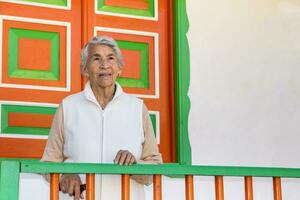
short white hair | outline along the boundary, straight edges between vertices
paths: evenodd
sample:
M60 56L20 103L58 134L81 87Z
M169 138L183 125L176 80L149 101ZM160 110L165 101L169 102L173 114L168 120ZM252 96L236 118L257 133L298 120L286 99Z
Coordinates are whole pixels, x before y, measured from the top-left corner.
M118 63L118 67L121 68L123 65L123 58L120 50L116 42L113 38L106 36L93 36L86 44L81 51L81 65L80 63L81 72L83 73L86 67L88 56L88 51L90 46L93 45L105 45L111 48L115 52L117 59Z

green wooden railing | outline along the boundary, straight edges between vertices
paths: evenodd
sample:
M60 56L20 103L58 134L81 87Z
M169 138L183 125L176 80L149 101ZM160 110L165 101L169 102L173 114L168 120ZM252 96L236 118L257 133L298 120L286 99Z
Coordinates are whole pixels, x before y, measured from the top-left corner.
M171 176L184 177L185 175L202 176L230 176L253 177L277 177L300 178L300 168L279 168L257 167L252 167L208 166L193 165L189 166L174 164L152 165L143 165L121 166L113 164L94 164L72 163L48 163L31 160L0 159L0 200L18 200L19 182L19 174L22 173L66 173L79 173L83 174L87 173L104 174L137 174L152 175L158 174Z

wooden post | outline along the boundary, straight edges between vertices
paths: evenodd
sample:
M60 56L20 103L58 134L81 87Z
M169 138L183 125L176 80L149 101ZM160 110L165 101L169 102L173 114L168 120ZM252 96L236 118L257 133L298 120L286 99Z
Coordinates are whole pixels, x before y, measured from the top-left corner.
M253 184L252 177L250 176L246 176L244 177L245 191L245 200L253 200Z
M162 184L161 175L153 175L153 194L154 200L161 200L162 198Z
M95 174L86 174L86 200L95 200Z
M274 200L282 200L282 196L281 183L281 178L279 177L273 177L273 188L274 196Z
M122 174L122 200L130 200L130 175L126 174Z
M186 175L185 178L185 186L186 200L194 200L194 185L193 176L191 175Z
M51 173L50 176L50 200L59 200L59 174L57 173Z
M215 176L215 190L216 200L224 200L224 195L223 180L223 176Z

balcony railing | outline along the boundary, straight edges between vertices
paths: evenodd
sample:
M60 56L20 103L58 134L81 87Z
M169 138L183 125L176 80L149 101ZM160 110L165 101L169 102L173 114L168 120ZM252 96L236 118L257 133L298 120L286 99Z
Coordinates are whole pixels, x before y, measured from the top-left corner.
M256 167L232 167L210 166L188 166L176 164L150 165L142 165L122 166L111 164L99 164L67 163L46 163L30 160L1 159L0 162L1 169L0 174L0 200L18 200L19 182L19 173L34 173L51 174L50 189L50 200L58 200L59 188L59 173L71 173L86 174L86 200L94 200L94 184L95 174L122 174L122 200L130 200L130 175L136 174L153 175L154 178L153 197L156 200L162 199L162 185L161 176L163 175L180 177L185 179L185 184L186 200L194 200L194 189L193 176L215 176L215 192L216 200L224 200L224 195L223 176L237 176L244 177L245 191L245 200L253 200L253 196L252 177L273 177L273 182L274 200L282 200L281 182L281 178L300 178L300 168L278 168Z

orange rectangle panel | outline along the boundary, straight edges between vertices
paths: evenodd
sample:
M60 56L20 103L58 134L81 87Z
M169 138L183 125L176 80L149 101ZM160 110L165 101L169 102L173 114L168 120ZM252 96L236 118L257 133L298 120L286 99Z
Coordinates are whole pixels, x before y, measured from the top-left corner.
M147 60L148 68L148 82L149 86L146 88L137 88L123 87L124 91L129 93L136 94L153 95L157 92L158 88L155 88L155 82L159 80L155 80L156 76L158 76L155 71L155 39L153 36L135 35L137 34L121 33L111 32L99 30L98 32L97 30L97 35L106 35L113 38L117 41L125 41L137 43L143 43L147 45L148 47L148 56ZM137 69L142 70L141 61L142 61L141 54L137 51L135 52L139 54L139 57L132 58L133 55L129 55L130 57L126 58L129 52L126 48L125 52L123 48L121 53L126 52L123 56L125 60L125 68L124 66L125 75L127 76L129 75L129 71L135 70ZM126 67L130 68L128 64L126 64L129 60L130 63L134 63L137 67L133 69L127 70L129 69L125 69ZM138 72L141 76L141 73L139 71L135 72L130 72L130 75L134 73L135 76ZM137 58L138 60L140 56L140 63L137 62ZM132 54L131 50L130 54ZM124 75L124 74L122 76L126 77Z
M20 38L19 41L19 51L18 58L19 64L18 68L22 69L26 69L41 70L50 71L51 60L51 43L49 40L37 39L32 39Z
M24 113L16 113L10 112L12 113L8 113L8 124L9 126L22 127L33 127L46 128L50 128L52 123L53 115L43 114Z
M29 85L33 85L53 87L65 87L67 83L66 82L66 75L67 71L66 66L67 62L66 58L67 58L66 50L67 48L66 44L67 36L67 26L63 25L56 25L39 23L27 22L12 20L8 20L4 19L3 22L3 38L9 38L3 41L3 46L2 79L3 83L8 84ZM14 66L9 64L9 57L14 56L11 50L9 56L9 44L10 35L11 30L20 30L25 32L32 31L37 31L41 33L56 33L59 35L58 44L52 44L49 46L50 40L46 41L35 41L40 39L24 38L20 37L17 41L13 41L18 43L18 47L15 51L19 54L15 59L23 59L17 61L18 63L16 70L26 69L35 71L35 73L39 70L44 70L49 68L49 72L53 67L50 62L51 58L50 57L56 55L59 61L55 61L57 70L53 75L53 77L55 73L58 77L58 80L50 79L37 79L33 77L15 77L9 75L9 68L12 68ZM56 52L52 55L51 51L50 49L54 46L53 45L57 47ZM47 59L47 56L49 56L49 60L41 60L43 59ZM34 52L38 57L38 58L33 54ZM32 44L32 48L28 47ZM46 52L48 48L51 48ZM34 64L38 64L35 67Z
M10 138L0 138L0 157L13 158L41 158L42 155L46 144L46 140L42 139L30 139Z
M147 0L105 0L104 2L106 3L103 3L107 6L121 7L125 8L136 9L144 10L148 10L149 5Z
M139 52L137 51L132 50L128 50L123 49L121 50L124 60L124 65L122 68L122 70L121 77L125 77L130 78L140 79L141 77L141 70L140 66L141 60L141 56Z

